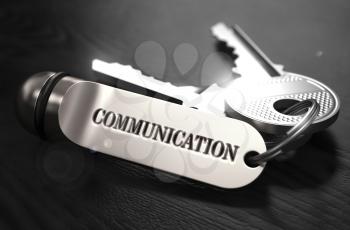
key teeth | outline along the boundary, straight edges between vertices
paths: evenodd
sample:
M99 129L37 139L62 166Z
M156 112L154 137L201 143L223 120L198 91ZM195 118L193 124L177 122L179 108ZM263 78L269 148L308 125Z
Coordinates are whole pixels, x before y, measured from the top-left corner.
M117 62L112 62L114 63L109 63L113 65L125 67L126 71L131 71L138 75L139 76L146 76L151 79L155 80L159 80L153 76L148 75L144 74L143 74L141 70L137 69L130 65L124 65ZM164 83L168 83L170 84L172 83L166 82Z
M235 52L236 50L236 49L235 45L230 43L230 39L226 38L228 37L223 34L232 33L232 31L226 24L222 22L219 22L217 23L211 27L211 32L214 37L218 40L224 42L226 45L227 46L233 49L232 54L237 56L237 60L238 60L240 56L239 54ZM239 74L238 67L236 67L232 69L233 72ZM219 32L220 30L224 32L223 33Z
M130 65L123 65L116 62L117 63L112 63L110 64L115 64L123 66L127 68L129 70L127 71L132 71L139 76L147 76L150 80L151 81L162 81L155 77L150 75L143 74L141 70L135 68ZM168 81L163 81L163 87L165 86L170 87L174 87L172 88L178 87ZM147 88L147 82L143 87ZM152 89L150 90L156 91L159 89ZM163 94L165 94L164 92ZM159 87L160 89L160 86Z
M232 30L225 24L226 23L220 22L211 27L211 30L212 34L217 40L225 42L228 47L235 48L235 45L230 43L230 39L227 38L227 34L230 33L232 33ZM222 32L219 32L220 31Z
M130 65L123 65L119 63L115 62L110 64L115 65L126 67L124 68L128 71L132 71L136 73L135 74L137 73L139 75L143 75L141 71L135 68Z
M240 70L239 71L240 65L241 56L238 51L237 53L237 48L235 44L232 43L233 40L228 37L232 36L236 36L232 33L234 33L231 28L224 23L222 22L220 22L211 27L212 34L216 39L225 43L227 47L229 47L233 49L232 54L237 56L237 57L234 63L235 63L236 67L233 67L232 70L233 73L239 75L237 76L242 76L242 74Z
M236 67L234 67L230 70L234 73L233 74L240 76L242 76L242 74L240 73L238 68Z
M235 46L235 45L230 42L231 40L226 36L230 36L229 33L233 33L230 27L226 25L226 24L222 22L219 22L217 23L211 27L211 32L214 37L218 40L224 42L226 45L227 46L233 49L233 52L231 52L235 55L237 55L237 58L235 62L236 66L237 67L232 68L232 72L235 74L239 74L237 75L242 76L242 74L240 74L239 67L239 60L240 56L239 53L235 52L237 50ZM284 66L280 64L273 64L276 69L280 72L284 72Z
M145 75L139 70L134 68L130 65L124 65L117 62L109 63L96 59L92 63L94 70L111 76L122 80L145 88L180 100L184 103L187 99L189 105L195 104L199 97L199 95L195 92L178 89L178 87L169 82L164 82L152 76ZM139 78L137 77L141 77L135 82L131 79ZM119 74L115 74L115 72L119 72ZM129 77L125 77L129 75L133 75ZM148 79L144 79L145 76Z

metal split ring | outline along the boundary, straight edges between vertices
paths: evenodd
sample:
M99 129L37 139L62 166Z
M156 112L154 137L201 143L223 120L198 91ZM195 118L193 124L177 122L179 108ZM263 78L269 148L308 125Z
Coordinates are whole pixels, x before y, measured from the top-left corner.
M255 166L260 165L270 160L283 153L283 148L289 144L298 137L306 132L306 131L316 118L320 110L320 106L315 99L309 99L299 102L285 110L283 113L290 115L296 115L303 111L307 109L307 111L297 124L289 130L285 136L282 141L281 141L273 147L269 149L265 152L261 154L250 156L247 159L248 163Z

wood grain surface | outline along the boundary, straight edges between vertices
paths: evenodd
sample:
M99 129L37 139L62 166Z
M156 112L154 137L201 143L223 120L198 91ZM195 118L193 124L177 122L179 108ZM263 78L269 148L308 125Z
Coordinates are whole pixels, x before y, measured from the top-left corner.
M346 0L296 0L292 1L282 0L212 1L208 0L178 1L151 0L147 1L117 0L86 1L82 0L59 1L54 0L1 0L0 5L0 175L0 229L213 229L350 229L350 143L349 139L350 119L350 13L350 3ZM317 133L287 161L274 161L268 164L262 175L252 185L236 190L223 190L160 172L62 142L47 143L26 132L15 119L14 100L20 83L33 73L46 70L65 71L82 78L94 80L96 76L91 70L91 59L98 58L136 66L134 57L136 48L145 41L155 41L165 49L167 60L164 76L155 76L176 83L204 86L201 80L201 67L206 57L220 48L209 33L210 26L219 21L223 21L230 24L237 23L246 30L269 56L274 61L285 65L287 70L313 77L327 84L338 93L342 103L341 111L337 122L327 130ZM172 58L174 49L181 43L192 44L198 51L198 61L188 74L183 75L178 71Z

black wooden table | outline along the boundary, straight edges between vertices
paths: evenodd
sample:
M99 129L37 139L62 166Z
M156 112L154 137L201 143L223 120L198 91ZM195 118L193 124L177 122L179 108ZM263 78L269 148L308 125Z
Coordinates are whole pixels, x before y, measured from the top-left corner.
M114 0L92 1L75 0L67 1L41 0L34 1L2 0L0 4L0 128L0 229L159 229L348 229L350 208L350 144L349 140L350 118L349 81L350 71L350 3L345 0L324 1L314 0L274 1L270 0L220 1L165 1L161 0L145 1L120 1ZM339 94L343 106L337 122L327 130L316 134L287 161L276 161L269 163L259 179L247 187L236 190L221 190L173 176L62 142L47 143L24 131L17 122L14 110L14 99L20 83L33 73L45 70L65 71L85 79L95 80L96 76L91 69L91 61L95 58L137 66L135 51L145 42L151 41L164 49L166 59L164 72L155 70L156 77L176 83L203 86L216 79L201 79L201 69L208 55L221 49L209 32L210 26L219 21L231 24L236 23L243 27L275 62L284 64L287 70L313 77L327 84ZM190 71L180 71L173 58L174 49L184 43L198 50L198 56ZM148 58L150 63L159 61L151 53Z

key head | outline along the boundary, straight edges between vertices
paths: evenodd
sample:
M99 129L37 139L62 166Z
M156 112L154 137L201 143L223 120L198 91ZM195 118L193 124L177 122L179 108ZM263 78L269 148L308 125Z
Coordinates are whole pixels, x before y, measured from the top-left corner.
M257 79L243 77L236 79L226 92L225 108L225 112L227 116L240 119L249 123L262 132L273 134L283 134L296 124L303 115L292 116L281 113L294 103L307 99L315 99L320 105L321 109L316 119L310 127L310 132L315 132L325 128L332 124L337 118L340 106L340 102L338 97L333 90L324 84L314 79L302 75L286 72L282 76L273 78Z

